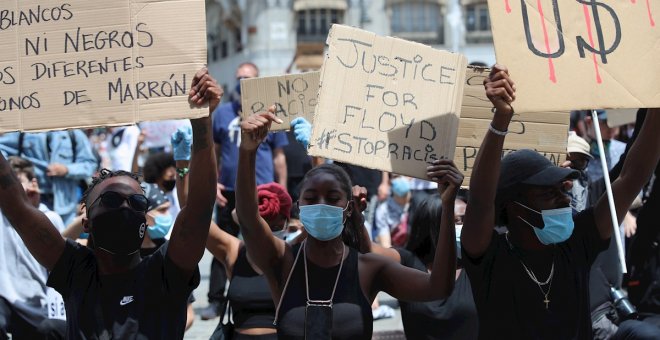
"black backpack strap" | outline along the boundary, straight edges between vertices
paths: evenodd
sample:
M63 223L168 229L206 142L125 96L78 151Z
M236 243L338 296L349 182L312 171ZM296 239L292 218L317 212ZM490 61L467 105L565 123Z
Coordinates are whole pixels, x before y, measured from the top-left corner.
M71 142L72 152L72 163L76 163L77 155L77 151L76 153L77 147L77 142L74 131L72 130L68 130L69 136Z
M25 134L24 132L20 132L19 135L18 139L17 154L18 157L22 157L23 153L23 146Z

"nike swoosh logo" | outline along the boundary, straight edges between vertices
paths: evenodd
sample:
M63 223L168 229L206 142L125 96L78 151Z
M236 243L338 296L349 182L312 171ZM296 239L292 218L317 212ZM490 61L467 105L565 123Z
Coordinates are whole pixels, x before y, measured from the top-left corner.
M120 302L120 306L123 306L128 304L134 301L133 296L125 296Z

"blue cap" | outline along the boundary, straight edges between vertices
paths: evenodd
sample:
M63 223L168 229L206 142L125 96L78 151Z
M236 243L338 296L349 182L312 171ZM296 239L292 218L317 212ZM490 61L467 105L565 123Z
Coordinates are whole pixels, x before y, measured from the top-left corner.
M410 190L410 186L409 182L406 178L400 177L399 177L391 181L391 186L393 194L399 197L402 197L408 194Z

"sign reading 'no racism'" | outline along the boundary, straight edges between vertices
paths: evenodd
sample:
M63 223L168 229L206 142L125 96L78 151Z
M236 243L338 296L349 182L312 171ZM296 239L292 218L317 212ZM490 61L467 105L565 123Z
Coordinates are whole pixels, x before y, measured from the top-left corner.
M657 80L660 70L658 59L660 49L660 3L655 1L553 0L488 0L498 62L507 66L517 86L517 99L513 105L517 112L534 112L552 110L655 107L660 106L660 84Z
M298 117L302 117L312 122L319 89L319 72L309 72L307 73L257 78L242 79L240 84L241 88L242 114L243 120L250 115L265 111L271 106L275 105L275 115L284 122L280 124L272 124L271 131L289 130L291 121Z
M444 158L453 159L465 78L466 60L463 56L433 49L429 46L389 37L379 37L372 33L340 25L333 25L327 40L329 47L328 55L321 72L321 87L313 123L313 133L309 153L314 156L318 156L367 167L426 179L426 168L432 160Z
M194 73L206 63L206 47L204 2L199 0L165 1L141 0L119 1L95 1L77 0L57 1L16 0L4 1L0 9L0 132L20 130L42 130L105 125L118 125L150 120L200 117L208 114L206 109L192 109L187 98Z

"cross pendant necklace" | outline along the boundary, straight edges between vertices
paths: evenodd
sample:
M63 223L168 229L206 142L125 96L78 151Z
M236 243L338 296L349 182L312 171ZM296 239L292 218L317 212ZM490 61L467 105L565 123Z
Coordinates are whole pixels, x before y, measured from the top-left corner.
M550 301L548 298L548 294L545 294L545 298L543 302L545 303L545 306L546 310L549 309L549 305Z

